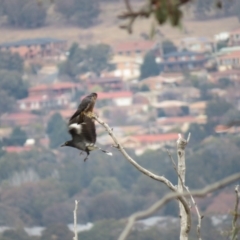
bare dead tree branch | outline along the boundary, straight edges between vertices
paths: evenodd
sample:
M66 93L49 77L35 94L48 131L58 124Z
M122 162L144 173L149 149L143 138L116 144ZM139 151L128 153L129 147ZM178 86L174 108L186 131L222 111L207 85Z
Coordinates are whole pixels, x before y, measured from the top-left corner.
M78 205L79 201L75 200L75 207L73 212L74 220L74 235L73 240L78 240L77 224L77 213Z
M108 133L113 140L114 141L114 145L123 155L126 159L128 161L137 169L144 174L149 177L157 181L159 181L165 184L171 191L176 192L177 192L177 188L167 179L163 176L159 176L144 168L140 165L133 159L129 156L121 144L119 143L112 130L107 124L98 117L96 116L92 117L101 125L105 128ZM182 204L187 215L187 225L190 227L186 230L189 232L190 231L191 221L191 214L190 209L187 202L185 198L180 195L177 198Z
M188 192L192 202L195 208L197 215L198 219L197 232L198 240L202 240L201 235L201 223L203 216L204 215L201 215L195 200L192 195L188 187L185 186L186 191Z
M162 199L158 201L145 211L142 211L135 213L128 218L128 222L125 228L118 239L119 240L126 240L128 235L129 235L134 224L136 220L139 220L147 217L151 215L158 210L164 205L171 200L179 197L180 196L188 196L192 195L194 197L203 197L207 195L207 194L222 188L240 179L240 173L237 173L223 179L207 186L201 189L195 190L194 190L190 192L185 191L181 193L177 192L173 193L169 193L165 195Z
M238 213L239 197L240 197L239 194L239 185L237 185L235 189L236 200L235 201L234 213L233 213L234 215L232 223L231 238L231 240L236 240L239 238L237 238L239 227L237 226L237 222L239 214Z
M191 134L189 133L188 138L186 141L181 135L180 133L178 136L177 145L178 165L178 170L177 168L178 176L178 192L181 193L184 191L185 187L185 175L186 170L185 157L185 149L190 139ZM180 240L187 240L188 238L188 233L190 229L191 226L189 224L187 220L188 218L187 214L181 202L179 202L180 216Z
M181 181L181 183L185 190L190 194L189 196L195 208L198 218L197 232L198 240L201 240L201 221L203 217L203 215L201 215L195 200L191 194L189 188L185 185L184 185L181 177L179 173L178 174L177 166L171 154L167 148L166 150L173 164L174 169L176 172ZM188 140L189 141L190 137Z

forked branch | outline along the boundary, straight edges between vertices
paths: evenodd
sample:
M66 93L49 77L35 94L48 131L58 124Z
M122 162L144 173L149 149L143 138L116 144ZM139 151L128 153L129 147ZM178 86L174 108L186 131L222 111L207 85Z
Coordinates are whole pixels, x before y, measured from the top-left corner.
M128 222L125 228L118 239L119 240L126 240L128 235L129 235L134 224L136 220L139 220L147 217L151 215L155 212L157 211L163 206L171 200L174 199L178 198L180 196L184 197L188 196L199 197L203 197L207 195L207 194L222 188L240 179L240 173L237 173L223 179L217 182L207 186L204 188L198 190L194 190L190 192L185 191L182 193L177 192L173 193L169 193L165 195L162 199L158 201L145 211L142 211L135 213L129 217Z

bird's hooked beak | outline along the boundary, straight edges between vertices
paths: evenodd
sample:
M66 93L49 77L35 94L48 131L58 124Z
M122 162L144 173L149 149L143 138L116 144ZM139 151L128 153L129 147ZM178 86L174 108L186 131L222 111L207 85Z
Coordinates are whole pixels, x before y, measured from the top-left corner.
M64 145L63 143L60 147L66 146L65 142Z

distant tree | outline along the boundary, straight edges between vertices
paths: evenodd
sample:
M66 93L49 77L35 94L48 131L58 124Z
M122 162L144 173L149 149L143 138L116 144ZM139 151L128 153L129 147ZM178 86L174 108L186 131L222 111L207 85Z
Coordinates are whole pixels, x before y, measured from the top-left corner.
M176 52L177 50L177 48L172 41L168 40L164 40L162 44L163 51L164 55L167 54L168 54L172 52Z
M2 90L0 90L0 100L1 98L0 105L0 114L2 114L8 112L9 112L14 109L15 102L14 98L9 96L9 95L6 91Z
M27 233L26 233L24 229L20 229L14 230L9 229L9 230L4 231L2 235L4 239L5 240L29 240L31 239Z
M224 77L226 78L221 78L218 80L218 84L220 88L225 89L230 86L232 85L232 81L228 78Z
M98 16L100 12L99 5L98 1L92 0L72 0L68 1L62 0L58 0L60 1L56 1L56 9L61 13L69 20L75 23L81 27L83 28L87 28L93 25L98 17Z
M16 146L14 145L19 146L23 146L27 139L27 135L26 132L19 127L15 127L12 132L8 140L7 139L8 145Z
M20 73L15 71L0 70L0 89L5 91L5 92L9 94L9 96L13 97L16 99L20 99L26 97L27 97L28 93L27 86L25 82L24 83Z
M95 177L90 184L89 189L93 194L98 194L105 191L118 190L118 191L121 190L121 187L119 183L116 178L110 177L109 178L107 177L101 178L103 177Z
M223 40L225 41L218 41L216 46L217 50L218 51L222 49L223 48L227 47L228 45L228 40Z
M111 220L102 220L95 223L92 229L88 231L84 231L79 233L79 239L90 240L108 240L117 239L117 238L119 235L123 226L123 224L113 219L109 219Z
M208 102L206 109L206 115L209 117L207 118L221 117L228 111L233 108L233 105L225 100L226 99L216 98Z
M46 10L43 4L38 4L38 2L37 1L27 0L4 0L3 3L4 11L7 17L8 21L9 24L16 27L33 28L35 28L43 26L45 22L46 16Z
M192 135L190 144L194 146L195 145L199 143L205 138L210 135L209 134L205 129L205 126L198 124L194 123L192 124L191 124L188 130L188 131L191 132L191 136Z
M149 85L143 84L140 89L141 92L146 92L150 91L149 87L147 86Z
M70 137L67 132L66 124L65 122L59 113L55 113L50 119L48 123L46 131L50 139L50 147L52 148L56 148L60 146L60 144L61 144L68 140L68 136Z
M105 69L112 69L113 66L109 63L111 58L111 47L105 44L90 45L86 48L81 48L75 43L70 47L69 52L69 54L68 58L64 63L60 65L60 72L61 74L65 74L73 78L74 78L79 74L89 72L93 72L97 74L98 75Z
M67 225L58 223L60 224L54 224L49 226L44 230L40 239L41 240L61 240L72 239L73 237L73 232L72 232L68 229Z
M0 51L0 70L7 70L11 71L13 70L18 72L22 72L23 70L23 60L20 56L20 55L16 53L12 53L8 51Z
M160 71L160 67L159 66L156 62L155 58L156 58L154 53L151 51L144 56L144 60L142 66L141 64L140 72L141 70L140 79L141 80L151 76L156 76L158 75Z

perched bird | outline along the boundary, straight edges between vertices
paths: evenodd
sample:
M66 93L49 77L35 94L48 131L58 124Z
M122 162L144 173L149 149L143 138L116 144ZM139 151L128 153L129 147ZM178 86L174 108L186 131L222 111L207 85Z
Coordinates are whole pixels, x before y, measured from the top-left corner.
M93 109L97 98L97 94L96 93L92 93L90 94L84 98L83 99L79 105L77 110L76 111L72 116L70 119L70 121L77 117L78 117L78 121L79 125L82 121L83 123L83 116L86 115L90 117L93 115Z
M80 124L78 123L79 119L79 115L74 118L70 118L68 126L68 130L72 137L72 140L68 141L61 145L61 147L66 146L73 147L81 150L87 153L87 157L83 160L86 161L90 152L91 151L96 150L100 150L108 155L112 155L112 153L102 149L99 147L95 145L96 141L96 129L95 125L94 120L87 116L84 115L80 118L82 118L82 120Z

